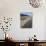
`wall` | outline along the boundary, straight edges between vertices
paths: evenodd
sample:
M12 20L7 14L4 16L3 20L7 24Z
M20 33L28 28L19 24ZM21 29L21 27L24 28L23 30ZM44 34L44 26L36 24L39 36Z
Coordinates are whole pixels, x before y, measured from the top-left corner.
M18 40L26 40L30 38L28 37L32 37L35 33L36 34L38 39L40 40L44 40L45 39L45 35L46 33L44 32L45 30L45 18L46 12L45 14L46 10L45 8L40 8L42 7L38 8L32 8L30 5L28 0L0 0L0 17L6 16L7 17L12 17L13 19L12 25L10 31L7 32L14 37L14 40L16 38ZM28 11L33 12L33 27L30 29L21 29L20 26L20 12L22 11ZM0 36L0 40L1 39L4 37ZM1 32L0 34L3 35L1 34L2 32L2 30ZM45 34L44 35L44 33L45 33Z

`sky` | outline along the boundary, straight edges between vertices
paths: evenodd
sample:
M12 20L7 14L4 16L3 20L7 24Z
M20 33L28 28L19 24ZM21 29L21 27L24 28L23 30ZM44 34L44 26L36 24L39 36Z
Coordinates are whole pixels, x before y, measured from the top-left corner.
M32 16L32 12L21 12L20 15L23 16Z

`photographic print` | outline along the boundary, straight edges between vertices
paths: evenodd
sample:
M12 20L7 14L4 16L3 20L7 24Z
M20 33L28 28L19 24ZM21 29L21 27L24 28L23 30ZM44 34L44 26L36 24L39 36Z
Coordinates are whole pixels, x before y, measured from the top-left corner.
M21 12L20 15L20 24L21 28L32 28L32 12Z

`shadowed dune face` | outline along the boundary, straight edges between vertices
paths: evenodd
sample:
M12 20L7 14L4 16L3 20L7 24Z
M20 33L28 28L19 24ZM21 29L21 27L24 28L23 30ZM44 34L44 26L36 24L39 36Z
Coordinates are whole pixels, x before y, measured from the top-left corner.
M26 16L20 16L22 17L19 19L24 20L28 17Z
M21 28L32 28L32 16L20 16L20 22Z

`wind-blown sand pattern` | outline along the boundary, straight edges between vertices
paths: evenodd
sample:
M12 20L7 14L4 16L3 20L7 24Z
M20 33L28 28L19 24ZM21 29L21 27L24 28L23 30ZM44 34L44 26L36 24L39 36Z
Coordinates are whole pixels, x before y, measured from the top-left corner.
M20 17L21 23L21 27L24 28L32 28L32 16L22 16Z

